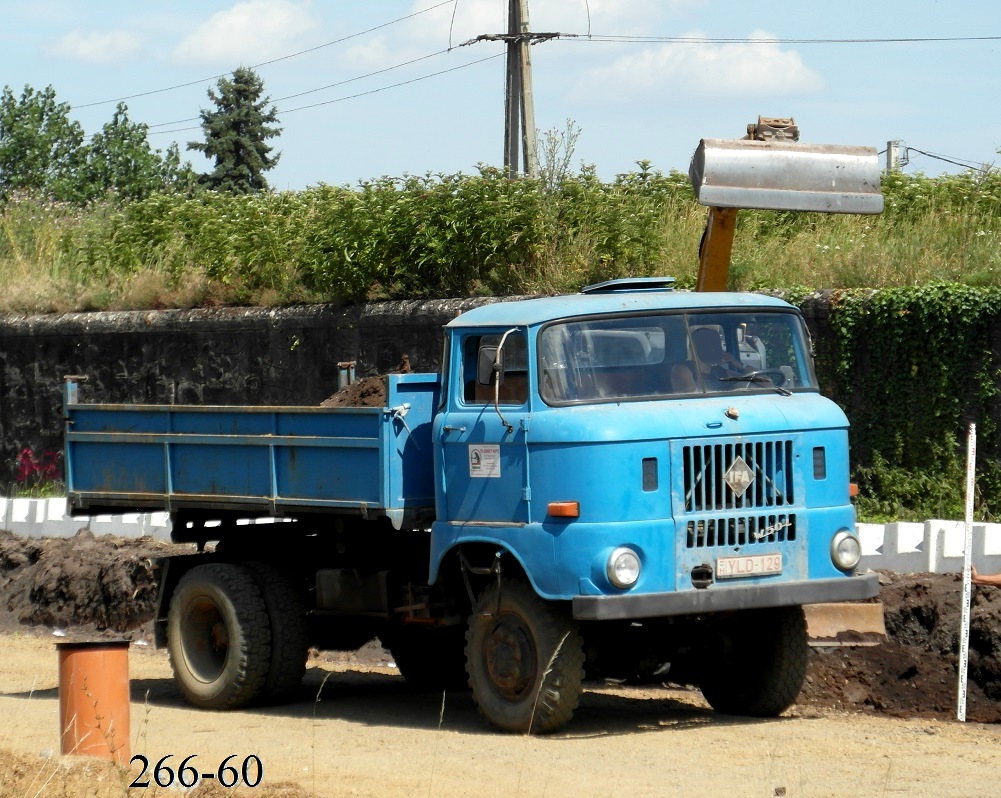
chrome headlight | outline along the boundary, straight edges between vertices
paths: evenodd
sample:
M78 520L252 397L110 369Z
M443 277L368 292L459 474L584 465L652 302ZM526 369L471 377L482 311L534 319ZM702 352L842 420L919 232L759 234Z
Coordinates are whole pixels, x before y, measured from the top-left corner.
M830 555L835 566L843 571L849 572L856 567L861 557L861 545L857 536L852 532L846 529L840 529L833 537L831 541Z
M607 562L606 573L609 580L616 588L631 588L637 582L640 575L641 567L640 558L635 551L627 547L619 547L612 552Z

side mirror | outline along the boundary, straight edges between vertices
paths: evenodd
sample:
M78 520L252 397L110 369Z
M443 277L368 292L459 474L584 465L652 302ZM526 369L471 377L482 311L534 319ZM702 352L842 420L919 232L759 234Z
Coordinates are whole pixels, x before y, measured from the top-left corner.
M484 386L492 386L495 381L499 384L503 382L503 352L499 353L497 346L484 345L479 348L477 362L477 384Z

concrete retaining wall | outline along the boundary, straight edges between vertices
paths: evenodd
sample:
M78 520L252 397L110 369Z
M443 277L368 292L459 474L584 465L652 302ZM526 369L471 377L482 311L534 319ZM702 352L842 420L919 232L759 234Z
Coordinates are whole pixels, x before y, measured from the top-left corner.
M930 520L922 523L858 524L857 529L862 545L861 569L879 569L903 573L959 573L963 567L965 530L963 521ZM123 537L151 536L163 540L170 539L170 522L168 513L105 515L72 518L66 513L66 498L38 499L0 498L0 527L23 537L71 537L84 528L96 534L111 534ZM972 561L977 569L985 573L1001 572L1001 524L974 523ZM250 523L272 523L274 519L258 519Z

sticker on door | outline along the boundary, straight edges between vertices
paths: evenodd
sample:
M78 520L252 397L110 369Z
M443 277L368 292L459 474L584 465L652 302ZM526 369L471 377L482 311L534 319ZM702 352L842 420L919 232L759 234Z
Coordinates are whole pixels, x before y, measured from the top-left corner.
M469 474L471 478L497 478L501 477L500 458L500 445L491 445L477 444L468 446L469 454Z

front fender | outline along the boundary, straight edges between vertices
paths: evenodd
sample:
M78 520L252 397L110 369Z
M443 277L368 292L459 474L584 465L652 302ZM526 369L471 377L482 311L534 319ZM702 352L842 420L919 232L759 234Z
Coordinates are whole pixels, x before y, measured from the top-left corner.
M443 560L464 545L486 546L505 553L515 560L538 595L547 599L561 599L555 565L555 546L552 535L537 524L505 526L485 526L480 524L435 522L432 526L432 543L429 570L429 584L434 584L438 581ZM475 565L488 565L478 561Z

